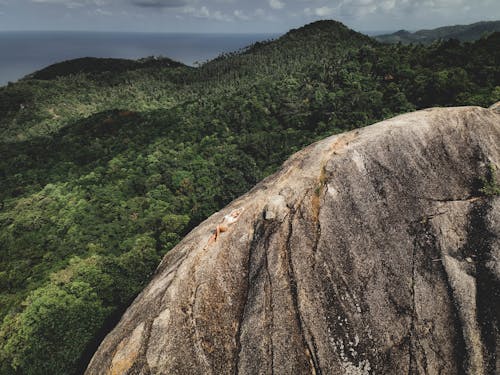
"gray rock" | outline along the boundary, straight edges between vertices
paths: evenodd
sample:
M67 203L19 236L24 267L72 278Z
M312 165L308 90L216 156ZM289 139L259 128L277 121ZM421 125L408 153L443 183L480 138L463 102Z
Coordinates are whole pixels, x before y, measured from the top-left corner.
M401 116L372 126L329 138L312 145L288 159L279 172L260 183L253 190L201 224L164 258L153 279L98 348L87 370L86 374L273 374L500 374L499 354L500 258L500 197L485 197L479 192L490 163L500 167L500 115L497 111L473 107L427 110ZM208 242L214 228L230 213L243 208L241 215L214 243Z

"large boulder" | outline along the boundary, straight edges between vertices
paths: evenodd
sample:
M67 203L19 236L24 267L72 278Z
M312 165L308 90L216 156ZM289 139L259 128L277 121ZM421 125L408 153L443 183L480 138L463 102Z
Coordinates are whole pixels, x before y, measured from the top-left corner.
M325 139L292 156L278 172L196 228L164 258L152 280L127 311L115 329L104 339L88 368L86 374L472 374L500 374L499 350L500 262L500 200L494 189L500 163L500 115L496 110L471 107L431 109L403 115L375 125Z

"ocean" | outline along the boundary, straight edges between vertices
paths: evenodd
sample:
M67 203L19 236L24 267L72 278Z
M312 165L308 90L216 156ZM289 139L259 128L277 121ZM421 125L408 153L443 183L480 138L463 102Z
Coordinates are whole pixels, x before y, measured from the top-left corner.
M136 59L149 56L164 56L190 65L212 59L225 52L231 52L247 46L257 41L277 38L280 34L185 34L163 33L127 33L105 32L0 32L0 86L13 82L30 73L57 62L82 57L103 57Z

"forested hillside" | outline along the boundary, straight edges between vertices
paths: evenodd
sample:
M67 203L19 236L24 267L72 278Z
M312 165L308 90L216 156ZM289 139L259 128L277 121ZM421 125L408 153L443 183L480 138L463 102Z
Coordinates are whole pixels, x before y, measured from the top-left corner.
M430 106L473 105L489 106L500 99L500 32L471 44L452 41L423 46L383 45L334 21L321 21L292 31L276 41L265 41L193 68L164 59L150 59L138 62L84 60L55 65L0 90L0 320L0 374L69 374L81 372L101 339L149 279L162 256L193 227L274 171L292 152L328 135L367 125L396 114Z
M443 40L456 39L463 42L471 42L496 32L500 32L500 21L484 21L466 25L460 25L440 27L435 29L427 29L411 32L405 30L401 30L391 34L380 35L375 37L378 41L385 43L401 43L405 44L416 43L430 44L439 40Z

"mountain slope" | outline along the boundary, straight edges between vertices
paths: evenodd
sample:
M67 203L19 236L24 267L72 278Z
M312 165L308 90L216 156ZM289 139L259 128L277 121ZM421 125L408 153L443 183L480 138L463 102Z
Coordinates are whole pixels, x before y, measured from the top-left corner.
M275 41L258 43L238 53L225 55L198 68L180 66L144 65L120 61L115 70L107 61L82 72L79 61L50 68L49 80L29 78L0 89L0 358L0 374L80 374L104 335L112 328L125 309L147 283L159 261L189 230L270 174L294 152L321 138L376 122L393 115L428 106L447 106L468 103L489 106L500 99L499 33L467 46L452 42L429 46L383 45L336 22L326 20L295 30Z
M153 67L157 68L170 67L179 67L185 65L164 57L160 58L151 57L138 60L133 60L110 58L88 58L79 58L54 64L31 74L27 77L30 79L43 80L49 80L70 75L83 74L91 74L102 73L111 71L117 73L136 70Z
M219 101L242 92L268 91L269 83L281 82L293 90L315 91L314 100L324 101L328 93L342 89L341 94L329 99L339 101L336 107L347 107L343 95L355 101L366 101L364 95L354 95L354 91L365 94L375 100L380 96L373 91L382 92L385 103L391 106L391 114L437 105L472 104L486 106L497 100L491 98L498 83L498 42L500 33L471 46L443 45L418 49L407 47L380 45L368 37L353 31L335 21L320 21L288 33L275 41L256 44L243 51L224 55L196 69L171 63L169 59L140 63L121 59L112 70L112 60L96 60L96 66L91 66L86 59L66 62L49 67L29 78L0 89L0 135L3 141L24 140L56 133L61 127L107 110L148 111L169 108L209 98ZM299 107L311 107L314 112L332 113L332 108L324 103L310 103L313 98L307 95ZM358 123L369 123L381 117L364 120L360 114ZM331 120L320 115L322 122ZM436 94L429 98L432 91Z
M420 43L429 44L438 40L456 39L465 42L469 42L477 40L489 34L500 31L500 21L484 21L466 25L447 26L429 30L420 30L412 33L405 30L401 30L392 34L386 34L374 37L379 41L385 43L396 43L400 42L404 44L415 43Z
M500 197L486 194L485 186L498 180L500 160L500 113L475 107L445 109L432 109L401 116L369 127L325 139L292 156L277 173L200 225L165 257L152 280L100 346L85 374L148 374L171 373L208 374L263 373L296 374L317 373L365 374L438 373L494 374L500 370L495 359L498 340L499 271ZM212 232L229 214L237 218L214 242Z

